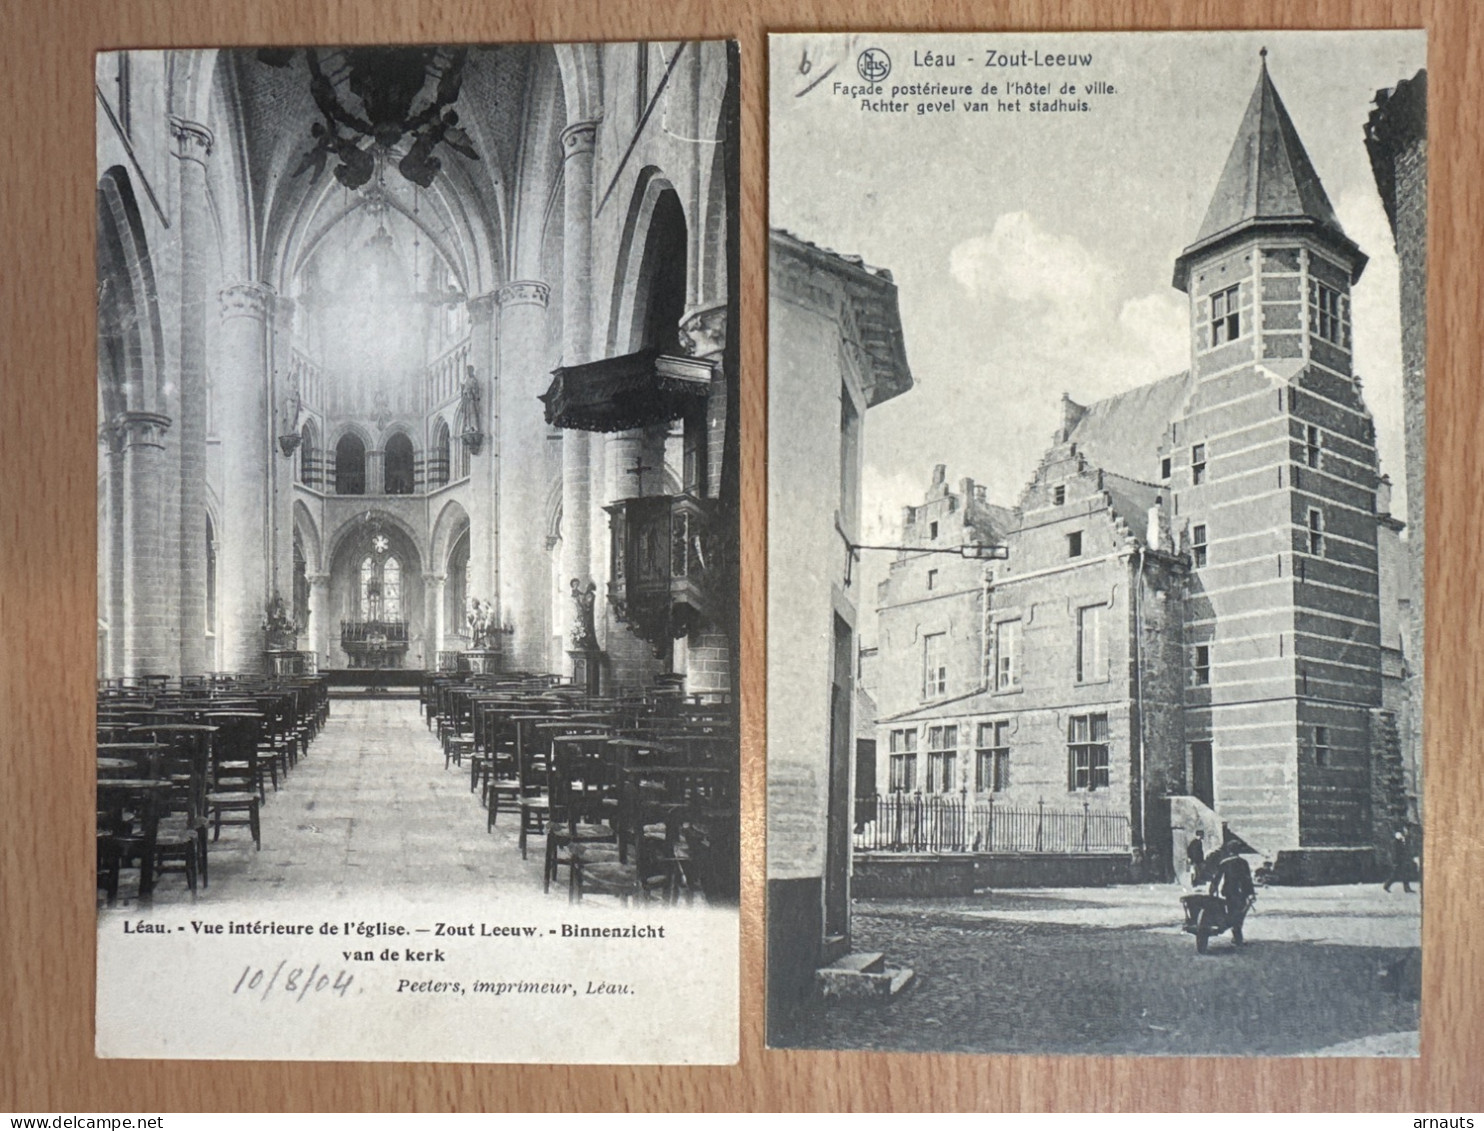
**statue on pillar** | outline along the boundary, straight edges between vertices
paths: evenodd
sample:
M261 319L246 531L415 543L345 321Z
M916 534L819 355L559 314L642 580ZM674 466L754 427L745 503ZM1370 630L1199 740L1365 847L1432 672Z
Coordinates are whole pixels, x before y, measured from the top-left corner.
M480 384L473 366L469 364L466 368L466 378L461 389L461 399L460 414L463 422L462 441L471 454L479 455L485 437L482 428Z
M597 587L595 582L589 581L585 589L577 577L570 580L570 591L574 606L574 616L570 632L570 645L572 651L594 652L599 650L595 625L595 607Z

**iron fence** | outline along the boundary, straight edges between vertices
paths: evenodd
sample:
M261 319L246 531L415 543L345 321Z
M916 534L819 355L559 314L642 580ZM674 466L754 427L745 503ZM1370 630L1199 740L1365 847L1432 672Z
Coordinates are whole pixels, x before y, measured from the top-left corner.
M1128 815L1094 807L1088 801L1078 805L1053 805L1042 800L1032 804L1014 804L966 795L934 795L895 793L856 800L855 851L893 851L933 853L1000 852L1064 854L1083 853L1125 853L1132 850Z

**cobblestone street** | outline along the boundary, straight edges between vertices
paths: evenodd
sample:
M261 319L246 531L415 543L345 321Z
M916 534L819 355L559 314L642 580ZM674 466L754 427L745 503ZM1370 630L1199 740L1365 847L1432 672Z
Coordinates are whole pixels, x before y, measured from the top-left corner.
M1188 1055L1412 1055L1418 1046L1417 970L1421 927L1419 896L1372 887L1263 888L1246 928L1247 945L1236 949L1226 935L1213 940L1208 956L1197 956L1193 938L1180 930L1179 886L1001 891L966 899L857 901L853 911L854 949L884 952L890 965L913 967L918 980L890 1005L831 1004L815 1008L783 1043L792 1046L926 1051Z

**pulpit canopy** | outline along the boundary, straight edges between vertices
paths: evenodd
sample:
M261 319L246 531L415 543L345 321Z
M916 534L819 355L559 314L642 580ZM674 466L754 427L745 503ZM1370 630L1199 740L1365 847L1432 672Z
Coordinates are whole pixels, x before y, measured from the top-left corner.
M597 432L621 431L681 419L694 410L704 408L715 367L712 361L664 354L653 348L635 353L554 370L552 384L540 398L545 405L545 422L560 428Z

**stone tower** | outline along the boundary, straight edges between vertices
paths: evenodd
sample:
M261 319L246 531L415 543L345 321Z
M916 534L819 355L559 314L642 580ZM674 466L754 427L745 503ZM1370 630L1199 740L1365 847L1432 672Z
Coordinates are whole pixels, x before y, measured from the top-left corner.
M1187 766L1191 790L1256 849L1311 877L1351 873L1371 856L1370 758L1372 711L1381 705L1375 492L1378 482L1374 429L1352 363L1351 290L1368 259L1344 231L1267 70L1265 49L1260 74L1200 231L1175 263L1174 285L1189 296L1191 355L1190 391L1165 440L1175 519L1193 562L1187 610Z

